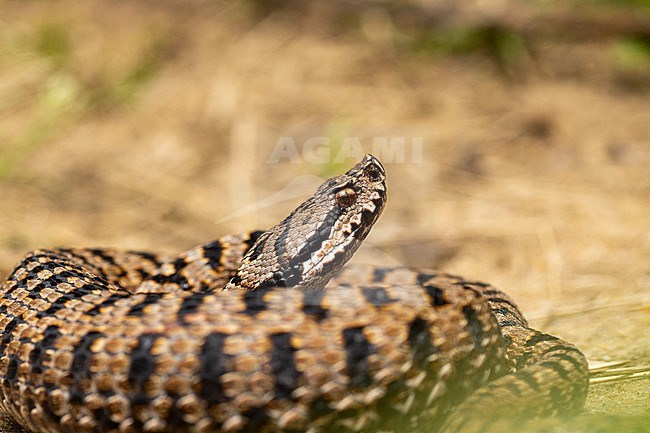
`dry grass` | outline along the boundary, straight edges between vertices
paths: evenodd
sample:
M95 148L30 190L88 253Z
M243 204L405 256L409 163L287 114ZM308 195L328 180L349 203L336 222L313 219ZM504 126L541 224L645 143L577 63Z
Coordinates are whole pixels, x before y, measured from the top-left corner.
M406 136L408 157L415 136L423 139L422 161L388 162L390 197L384 216L355 260L434 267L494 283L511 292L535 325L577 343L592 361L627 361L629 367L644 369L650 358L650 269L646 260L650 255L650 107L647 87L631 87L616 63L616 41L608 38L583 41L543 40L518 61L504 65L483 54L445 55L414 49L410 34L391 25L389 16L380 10L364 13L344 25L325 20L317 14L279 9L263 16L248 2L4 2L0 27L0 275L5 275L27 250L46 245L107 245L179 251L223 234L272 225L312 191L319 179L353 163L268 163L280 138L292 137L299 146L314 135L330 137L333 151L342 149L346 137L360 137L365 150L371 150L373 136ZM587 411L641 416L650 410L648 375L639 380L594 384Z

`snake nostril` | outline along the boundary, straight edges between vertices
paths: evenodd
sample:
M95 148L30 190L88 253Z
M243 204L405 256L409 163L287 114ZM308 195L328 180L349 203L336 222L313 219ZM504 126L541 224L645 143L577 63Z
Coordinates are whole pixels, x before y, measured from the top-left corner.
M370 180L374 182L379 181L381 178L381 174L379 170L375 167L372 167L368 169L367 175Z

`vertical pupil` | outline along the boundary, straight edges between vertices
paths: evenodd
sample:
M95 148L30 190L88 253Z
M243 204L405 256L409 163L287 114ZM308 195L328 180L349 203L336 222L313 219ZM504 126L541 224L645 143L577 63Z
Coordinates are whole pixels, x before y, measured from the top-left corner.
M344 190L339 192L336 196L337 203L341 206L348 206L352 204L355 200L356 198L356 193L351 189L346 189Z

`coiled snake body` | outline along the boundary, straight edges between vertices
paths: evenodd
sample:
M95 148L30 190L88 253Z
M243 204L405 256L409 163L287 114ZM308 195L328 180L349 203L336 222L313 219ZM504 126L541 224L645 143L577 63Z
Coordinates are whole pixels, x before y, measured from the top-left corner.
M419 423L429 431L479 431L504 417L515 421L546 414L570 414L582 408L587 388L586 361L573 345L530 328L510 297L492 286L433 271L342 266L352 256L380 214L386 201L385 171L377 159L369 155L347 173L325 182L309 200L271 230L224 237L174 257L103 249L59 249L34 251L25 257L3 285L0 302L0 408L21 425L34 432L219 432L370 430L381 428L410 431Z

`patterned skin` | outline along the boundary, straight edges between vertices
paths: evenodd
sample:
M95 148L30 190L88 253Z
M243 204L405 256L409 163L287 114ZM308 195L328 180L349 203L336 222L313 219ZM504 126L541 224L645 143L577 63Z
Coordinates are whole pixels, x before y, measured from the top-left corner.
M223 432L369 430L383 428L408 432L424 424L427 431L480 431L507 418L510 423L540 415L574 413L582 407L588 387L585 357L572 345L530 328L510 297L488 285L433 271L345 266L382 212L386 199L385 170L377 159L369 155L347 172L324 183L311 198L270 230L227 236L173 257L130 251L73 248L33 251L22 260L2 287L0 302L0 408L27 429L36 432Z

